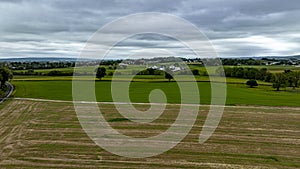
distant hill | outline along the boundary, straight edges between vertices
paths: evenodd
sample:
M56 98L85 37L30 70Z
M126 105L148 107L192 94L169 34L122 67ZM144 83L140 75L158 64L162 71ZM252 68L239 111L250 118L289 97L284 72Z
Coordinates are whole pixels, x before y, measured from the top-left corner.
M54 57L56 58L50 57L38 57L40 58L34 57L27 57L25 58L7 58L1 59L0 57L0 62L74 62L78 59L74 58L68 58L60 57L62 58Z
M264 56L252 57L256 59L269 58L282 60L295 59L296 59L300 60L300 55L293 55L289 56ZM248 58L250 58L249 56Z
M65 57L25 57L23 58L5 58L1 59L0 57L0 62L76 62L77 60L77 58ZM224 60L225 58L232 59L247 59L251 58L261 60L259 59L265 58L281 60L286 60L293 59L300 60L300 55L293 55L291 56L263 56L245 57L225 57ZM156 57L158 58L140 59L128 59L131 60L142 60L153 61L160 60L161 62L162 58L164 60L168 59L166 60L174 59L174 62L175 60L180 58L174 57ZM98 59L83 59L85 60L80 60L83 61L95 61ZM116 59L111 59L113 60L115 60ZM109 60L111 60L110 59L106 59Z

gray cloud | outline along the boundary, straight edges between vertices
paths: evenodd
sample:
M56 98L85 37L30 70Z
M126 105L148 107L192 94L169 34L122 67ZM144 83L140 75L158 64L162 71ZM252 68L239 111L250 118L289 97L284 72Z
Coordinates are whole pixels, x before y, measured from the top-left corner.
M243 0L239 1L231 0L226 1L222 0L204 0L200 1L192 0L188 1L182 0L154 0L150 1L146 0L135 0L131 1L123 0L89 0L85 1L55 0L51 1L45 0L38 1L30 0L21 0L7 1L0 1L0 57L27 57L49 56L53 57L60 56L77 56L87 40L93 33L106 24L122 16L139 12L163 12L173 14L181 17L189 21L199 27L208 37L214 45L220 56L243 56L266 55L288 55L299 54L298 47L300 44L300 22L298 18L300 17L300 2L297 0L291 0L287 2L276 0ZM140 35L120 43L116 47L116 55L130 55L131 52L135 52L147 48L172 50L177 55L190 55L185 49L172 39L161 36ZM168 29L164 27L165 22L161 20L161 25L140 25L130 24L119 27L114 30L116 34L120 34L124 33L129 29L135 29L135 27L152 26L158 29ZM188 38L192 41L192 36Z

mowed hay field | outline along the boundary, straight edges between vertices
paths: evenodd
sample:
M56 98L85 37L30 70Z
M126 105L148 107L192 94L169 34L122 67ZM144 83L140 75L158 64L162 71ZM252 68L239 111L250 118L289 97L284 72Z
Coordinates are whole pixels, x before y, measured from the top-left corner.
M244 106L230 106L226 107L219 126L209 140L203 144L198 144L198 138L208 111L208 106L201 106L196 123L186 138L174 148L160 155L148 158L136 159L126 158L114 155L98 147L85 133L81 127L75 113L72 102L60 102L33 101L22 99L11 99L0 106L0 168L300 168L300 107L266 107ZM135 137L145 137L155 135L164 131L173 123L177 115L179 107L178 105L169 105L161 117L150 125L135 125L129 121L125 120L117 113L112 104L99 104L104 116L115 129L124 134ZM137 105L138 110L147 109L149 106Z

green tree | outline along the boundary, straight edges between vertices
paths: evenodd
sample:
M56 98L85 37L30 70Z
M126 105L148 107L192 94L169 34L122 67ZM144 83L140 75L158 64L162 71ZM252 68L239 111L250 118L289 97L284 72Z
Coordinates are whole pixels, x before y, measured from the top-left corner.
M292 74L293 78L294 88L298 87L298 86L300 79L300 71L296 71L298 72L293 72L293 76Z
M265 75L263 80L266 82L271 82L273 74L269 72L267 72L266 75Z
M281 73L276 73L274 74L273 74L271 82L273 83L273 88L276 88L277 92L278 91L281 89L279 88L286 87L287 83L287 76L285 74Z
M108 73L108 76L113 76L114 73L111 71Z
M5 67L1 67L3 68L0 68L0 77L1 87L2 89L5 85L5 81L6 82L13 78L13 74L12 74L11 70Z
M231 77L231 76L233 69L234 68L226 67L222 68L224 67L220 67L216 70L216 74L220 76L222 76Z
M259 70L255 68L248 68L244 69L244 78L253 79L258 79L259 77Z
M106 68L104 67L98 67L96 71L96 76L100 81L106 74Z
M147 70L149 74L150 75L154 75L155 71L155 69L149 68Z
M258 79L261 80L265 80L265 76L266 77L268 73L268 69L266 68L261 68L259 71L259 75Z
M199 72L199 70L197 69L193 69L192 72L193 75L200 75Z
M244 78L244 76L245 72L243 67L234 67L231 73L231 76L234 77L240 78Z
M169 80L169 82L172 78L173 80L173 78L172 74L171 74L167 72L165 72L165 78Z
M287 83L288 87L294 87L294 72L289 69L285 69L283 74L285 75L287 79Z
M258 86L258 84L256 80L252 79L251 79L247 81L246 84L247 85L251 88L255 87L253 86Z
M245 72L244 68L242 67L238 67L235 74L236 76L236 77L240 78L244 78Z
M218 67L215 72L218 76L225 76L225 69L224 71L223 67Z

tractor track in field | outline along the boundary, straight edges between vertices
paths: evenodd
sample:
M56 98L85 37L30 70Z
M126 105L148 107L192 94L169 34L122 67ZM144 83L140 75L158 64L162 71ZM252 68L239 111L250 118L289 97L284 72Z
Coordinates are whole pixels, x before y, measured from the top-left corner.
M16 147L22 146L22 135L26 135L27 131L25 130L26 126L26 124L22 120L28 118L33 110L39 103L25 104L23 104L27 101L21 101L19 102L13 102L7 106L6 105L6 109L1 109L0 112L0 131L1 135L0 140L0 155L1 159L8 157L18 148ZM24 105L20 108L19 106L20 104Z
M268 109L287 110L300 110L300 107L279 106L262 106L256 105L258 106L252 105L224 105L226 106L220 105L214 105L196 104L187 104L169 103L150 103L126 102L98 102L82 101L78 101L60 100L43 99L33 98L24 98L16 97L10 99L17 100L38 101L43 102L47 102L66 103L73 103L88 104L92 104L96 103L101 104L112 104L110 105L119 104L124 104L143 105L152 105L150 104L157 105L162 105L187 106L206 107L216 107L235 108L249 108Z

